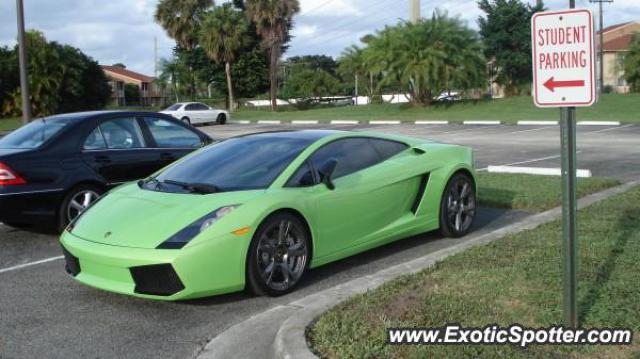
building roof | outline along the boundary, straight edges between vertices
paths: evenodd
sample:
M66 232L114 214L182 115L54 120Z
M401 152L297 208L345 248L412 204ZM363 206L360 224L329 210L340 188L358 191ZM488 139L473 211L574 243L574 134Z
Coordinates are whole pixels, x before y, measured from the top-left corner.
M610 31L614 30L632 23L633 22L626 22L618 24L617 24L606 27L602 30L603 33L606 33ZM598 31L598 35L600 32L600 31Z
M628 50L630 44L633 37L633 34L628 34L613 39L609 41L605 41L603 48L606 51L624 51Z
M151 83L155 80L153 77L147 76L127 69L117 66L100 65L104 71L111 72L115 74L133 79L138 81Z

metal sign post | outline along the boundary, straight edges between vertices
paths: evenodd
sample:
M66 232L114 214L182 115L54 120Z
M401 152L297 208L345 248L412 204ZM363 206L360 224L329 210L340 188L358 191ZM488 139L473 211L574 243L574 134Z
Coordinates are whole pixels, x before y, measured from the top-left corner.
M532 52L534 85L533 89L534 103L539 107L555 107L560 108L563 210L563 242L562 246L563 264L563 282L564 318L566 326L575 328L579 325L577 312L577 249L576 152L576 106L584 107L593 105L596 100L594 34L592 11L584 9L575 10L575 0L570 0L570 10L553 11L536 13L532 19Z

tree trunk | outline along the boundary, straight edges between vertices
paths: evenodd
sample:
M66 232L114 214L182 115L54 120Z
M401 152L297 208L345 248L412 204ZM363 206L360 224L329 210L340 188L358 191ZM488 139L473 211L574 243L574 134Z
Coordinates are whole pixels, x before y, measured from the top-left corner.
M277 92L278 86L277 81L277 77L279 54L279 48L280 48L278 44L274 44L271 48L270 53L270 87L271 105L272 111L277 111Z
M229 107L228 105L229 112L233 112L235 109L235 103L233 90L232 81L231 69L231 65L228 61L225 64L225 69L227 81L228 93Z

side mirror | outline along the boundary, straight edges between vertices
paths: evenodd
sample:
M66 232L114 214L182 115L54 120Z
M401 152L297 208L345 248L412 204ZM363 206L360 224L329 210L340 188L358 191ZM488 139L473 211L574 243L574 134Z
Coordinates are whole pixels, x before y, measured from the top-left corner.
M328 189L333 190L336 188L332 180L332 178L338 163L336 159L330 159L323 164L318 170L320 177L320 181L326 185Z

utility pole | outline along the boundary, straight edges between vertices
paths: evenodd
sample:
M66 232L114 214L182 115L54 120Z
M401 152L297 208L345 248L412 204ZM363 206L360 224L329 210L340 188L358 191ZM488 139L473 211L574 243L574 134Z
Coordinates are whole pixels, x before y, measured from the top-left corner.
M355 105L358 105L359 87L359 77L357 72L355 75Z
M21 91L22 109L22 120L23 124L27 124L31 119L31 105L29 91L26 44L25 43L25 32L24 13L23 0L16 0L17 14L18 39L19 55L19 67Z
M421 13L420 4L420 0L410 0L410 22L414 24L418 22L421 16L420 11Z
M599 79L600 89L599 93L602 94L604 90L604 43L603 28L604 30L603 21L603 3L613 3L613 0L588 0L592 3L598 3L599 5L599 66Z

